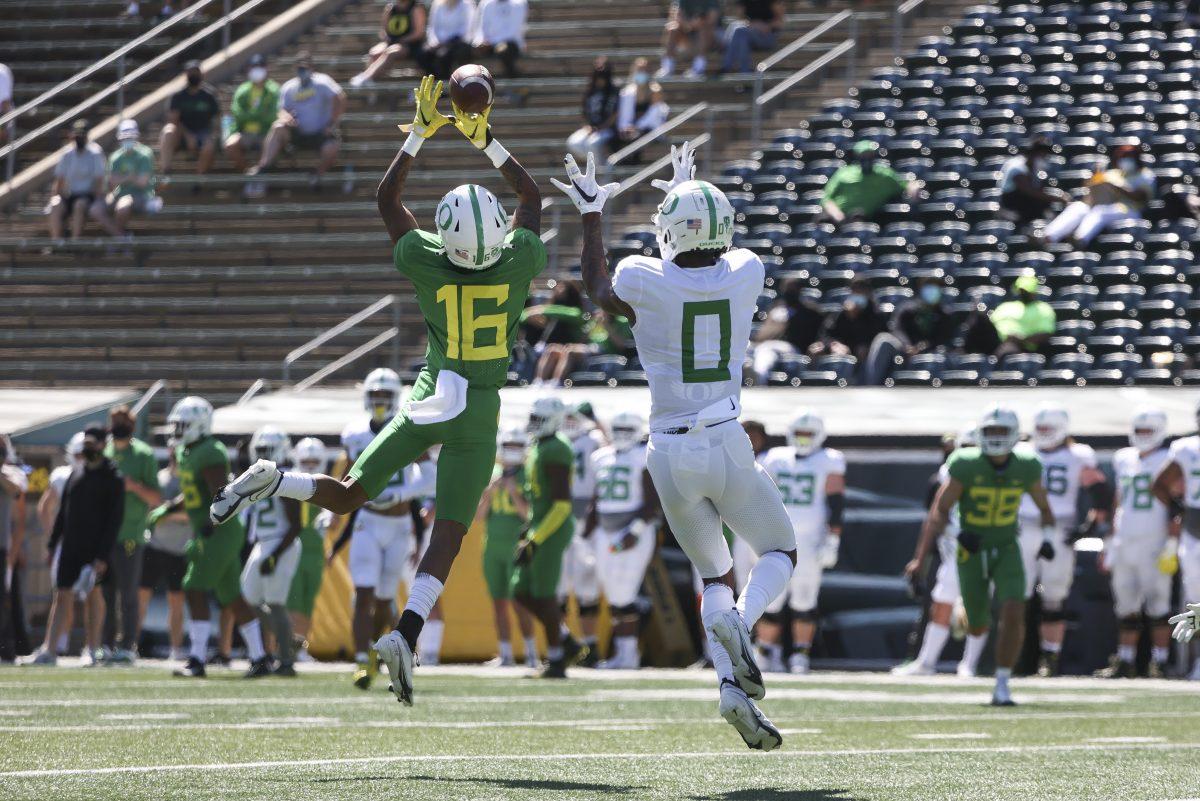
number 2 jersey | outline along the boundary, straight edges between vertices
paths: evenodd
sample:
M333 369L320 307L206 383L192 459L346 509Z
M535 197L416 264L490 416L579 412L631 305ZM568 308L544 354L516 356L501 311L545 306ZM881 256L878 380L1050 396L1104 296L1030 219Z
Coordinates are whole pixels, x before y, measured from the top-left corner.
M960 448L951 454L946 464L949 476L961 483L963 487L958 506L961 529L981 535L983 547L993 547L1016 541L1018 532L1017 514L1023 495L1042 478L1042 469L1038 457L1029 449L1014 449L1003 467L998 469L977 447Z
M647 375L651 396L651 429L693 425L699 412L724 398L740 398L742 363L748 346L757 300L763 288L765 269L760 259L748 249L736 248L725 252L714 265L698 268L682 268L669 261L643 256L626 256L617 266L612 285L618 297L632 307L636 316L633 331L640 360Z
M612 446L605 446L596 450L591 458L591 466L595 481L594 485L596 509L601 526L607 531L616 531L629 524L644 505L643 473L646 468L646 446L638 445L624 450L618 450Z
M431 461L418 461L404 467L389 478L379 497L389 493L407 500L418 497L433 490L436 477L436 469ZM355 462L377 435L371 428L371 418L366 415L346 426L341 435L341 442L351 463ZM359 515L368 515L378 517L368 506L359 510Z
M1168 531L1168 510L1152 493L1151 488L1158 473L1168 462L1168 451L1165 447L1156 449L1143 457L1135 447L1128 447L1117 451L1113 458L1113 470L1119 494L1119 503L1114 521L1113 532L1113 543L1136 541L1147 545L1147 553L1157 555L1166 539Z
M821 448L805 456L799 456L791 446L771 448L762 460L762 465L778 486L798 540L824 536L828 515L825 490L827 478L831 475L844 475L847 466L843 452L830 448Z
M1059 530L1064 530L1073 526L1076 520L1082 473L1087 469L1097 468L1097 459L1092 447L1078 443L1069 443L1050 451L1036 451L1036 455L1043 465L1042 481ZM1041 517L1031 497L1025 497L1022 501L1019 514L1022 519L1035 520Z

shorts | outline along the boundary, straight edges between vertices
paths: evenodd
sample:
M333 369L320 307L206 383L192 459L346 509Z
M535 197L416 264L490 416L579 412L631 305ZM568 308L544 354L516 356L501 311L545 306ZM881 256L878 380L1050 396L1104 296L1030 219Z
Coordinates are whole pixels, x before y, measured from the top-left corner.
M574 538L574 521L569 518L559 529L536 548L530 563L516 566L512 577L512 594L516 597L526 597L536 599L555 598L560 581L564 554Z
M161 201L155 195L149 194L140 194L118 195L114 192L105 199L110 211L114 211L118 202L124 197L130 197L132 201L132 209L135 213L142 214L151 214L156 213L161 209L162 205Z
M232 135L238 135L240 146L247 151L260 151L265 138L265 134L259 133L236 132Z
M411 516L407 514L394 517L382 516L360 509L355 518L349 549L349 569L353 587L373 590L377 598L388 600L396 598L399 583L403 578L411 587L411 577L406 575L414 548L413 525Z
M598 528L591 536L586 538L580 533L574 536L564 552L560 579L556 594L562 600L573 594L580 606L594 606L599 600L601 588L599 576L596 549L597 537L600 531ZM582 526L577 519L575 531L582 532Z
M970 630L980 630L990 626L992 596L997 602L1016 601L1025 601L1025 577L1020 547L1015 539L998 545L984 546L972 555L960 546L957 553L960 590Z
M1020 542L1026 580L1026 598L1030 598L1039 589L1043 602L1060 603L1067 598L1074 578L1075 554L1073 546L1059 530L1059 534L1052 542L1055 552L1052 560L1040 559L1037 554L1043 543L1040 520L1020 520Z
M274 541L256 543L244 567L240 578L241 594L252 607L284 605L287 601L293 577L300 559L301 546L298 540L294 540L278 557L275 568L270 574L264 575L261 571L261 565L275 549L278 543Z
M95 559L82 554L60 550L56 558L55 587L61 590L71 590L78 579L83 568L91 563ZM108 574L106 570L104 578L97 582L97 586L107 579Z
M438 460L436 499L437 519L451 520L469 528L474 518L482 493L490 481L494 465L500 405L499 390L469 388L465 410L453 420L425 425L416 424L403 413L394 418L370 443L351 468L349 476L361 485L370 499L377 497L396 473L434 445L442 444ZM421 400L433 393L435 379L423 370L413 388L410 400Z
M235 519L215 528L209 537L196 536L188 543L186 552L187 568L181 586L184 591L212 592L220 606L225 607L241 595L240 577L242 568L241 553L245 540L245 533L240 521Z
M187 568L187 561L185 556L171 553L152 547L147 547L144 552L140 587L154 591L163 582L168 592L181 592L183 578Z
M293 148L305 150L319 150L324 147L327 142L340 142L340 132L336 129L332 131L317 131L310 133L304 133L298 130L294 130L290 139Z
M936 575L935 582L929 594L930 600L935 603L953 605L960 596L957 562L957 544L953 536L954 532L948 531L937 541L941 560Z
M520 533L518 529L509 535L495 533L490 531L486 534L483 545L482 562L483 573L490 597L495 600L512 599L512 579L515 568L513 560Z
M809 612L816 608L823 569L820 560L820 548L824 537L804 536L797 539L797 561L785 590L765 607L765 612L779 614L783 609L785 602L792 611L798 613Z
M312 616L316 598L322 584L325 561L323 551L314 549L306 549L302 547L300 559L290 587L286 603L288 610L308 617Z
M657 543L657 531L643 534L632 547L613 550L629 531L627 527L611 533L599 528L591 535L596 545L595 550L601 584L608 606L616 608L625 608L634 604L640 594L646 572L653 557Z
M194 131L181 126L184 137L185 146L190 148L194 142L195 149L202 149L208 142L214 138L214 131L210 128Z
M1144 610L1148 617L1160 618L1170 614L1172 576L1162 573L1158 567L1158 557L1162 550L1163 542L1156 538L1148 538L1140 541L1132 539L1112 544L1104 557L1109 569L1116 617L1122 618L1137 615Z
M75 205L80 202L84 203L85 208L90 208L95 201L95 195L91 193L77 193L68 195L62 203L65 208L65 214L70 215L73 211Z

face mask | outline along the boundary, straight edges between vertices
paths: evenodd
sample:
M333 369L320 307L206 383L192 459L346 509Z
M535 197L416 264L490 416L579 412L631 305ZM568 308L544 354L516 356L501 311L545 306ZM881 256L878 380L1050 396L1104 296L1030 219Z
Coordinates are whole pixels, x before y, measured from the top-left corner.
M74 142L77 149L82 150L86 147L87 143L87 137L83 135L79 135L74 137Z
M297 76L302 84L306 85L311 81L312 75L311 69L306 68L301 68L297 70Z
M190 87L196 87L200 85L202 78L200 75L192 74L187 75L187 85Z
M940 287L933 285L926 285L921 288L920 296L924 302L931 305L939 302L941 297L941 291Z
M865 308L868 304L869 300L866 295L859 293L855 293L850 295L848 299L851 305L860 309Z
M265 68L261 67L253 67L248 72L248 76L251 81L255 83L262 83L267 78L267 72Z
M1118 166L1121 171L1127 173L1131 173L1137 171L1137 160L1126 158L1118 161Z
M100 448L88 445L85 445L82 452L83 458L88 461L94 460L101 452Z
M387 420L390 415L390 408L388 404L384 403L372 404L372 417L377 421Z
M634 74L634 82L639 85L643 85L648 83L649 79L649 75L644 72L639 72Z
M114 439L126 439L132 436L133 432L133 426L126 423L115 423L110 426L110 433Z

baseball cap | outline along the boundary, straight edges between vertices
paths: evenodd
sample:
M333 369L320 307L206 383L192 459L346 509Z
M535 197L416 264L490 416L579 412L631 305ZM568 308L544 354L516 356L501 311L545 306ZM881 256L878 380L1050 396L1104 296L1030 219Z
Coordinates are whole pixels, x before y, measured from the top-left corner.
M133 119L126 119L121 121L118 127L117 136L117 140L137 139L139 135L139 127L137 121Z
M1014 289L1021 292L1025 292L1033 294L1037 294L1040 286L1036 276L1033 272L1029 272L1018 277L1013 284Z
M247 67L261 67L266 66L266 59L264 55L260 53L252 55L248 63Z
M853 146L852 152L856 154L875 153L879 148L878 143L870 140L861 140Z

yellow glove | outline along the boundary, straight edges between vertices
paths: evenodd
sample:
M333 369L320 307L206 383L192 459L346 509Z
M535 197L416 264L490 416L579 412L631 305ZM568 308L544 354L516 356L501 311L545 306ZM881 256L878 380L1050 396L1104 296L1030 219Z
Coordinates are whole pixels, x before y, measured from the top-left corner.
M427 139L443 126L455 122L451 118L441 113L436 107L443 90L443 83L435 80L433 76L425 76L415 93L416 107L416 113L412 124L398 126L406 133L414 133L423 139Z
M477 149L484 150L490 143L491 139L488 119L492 107L488 106L481 114L468 114L455 107L452 101L452 109L454 113L454 125Z
M1178 538L1170 537L1159 556L1157 562L1159 571L1166 575L1173 575L1179 570L1179 562L1177 553L1178 549Z

